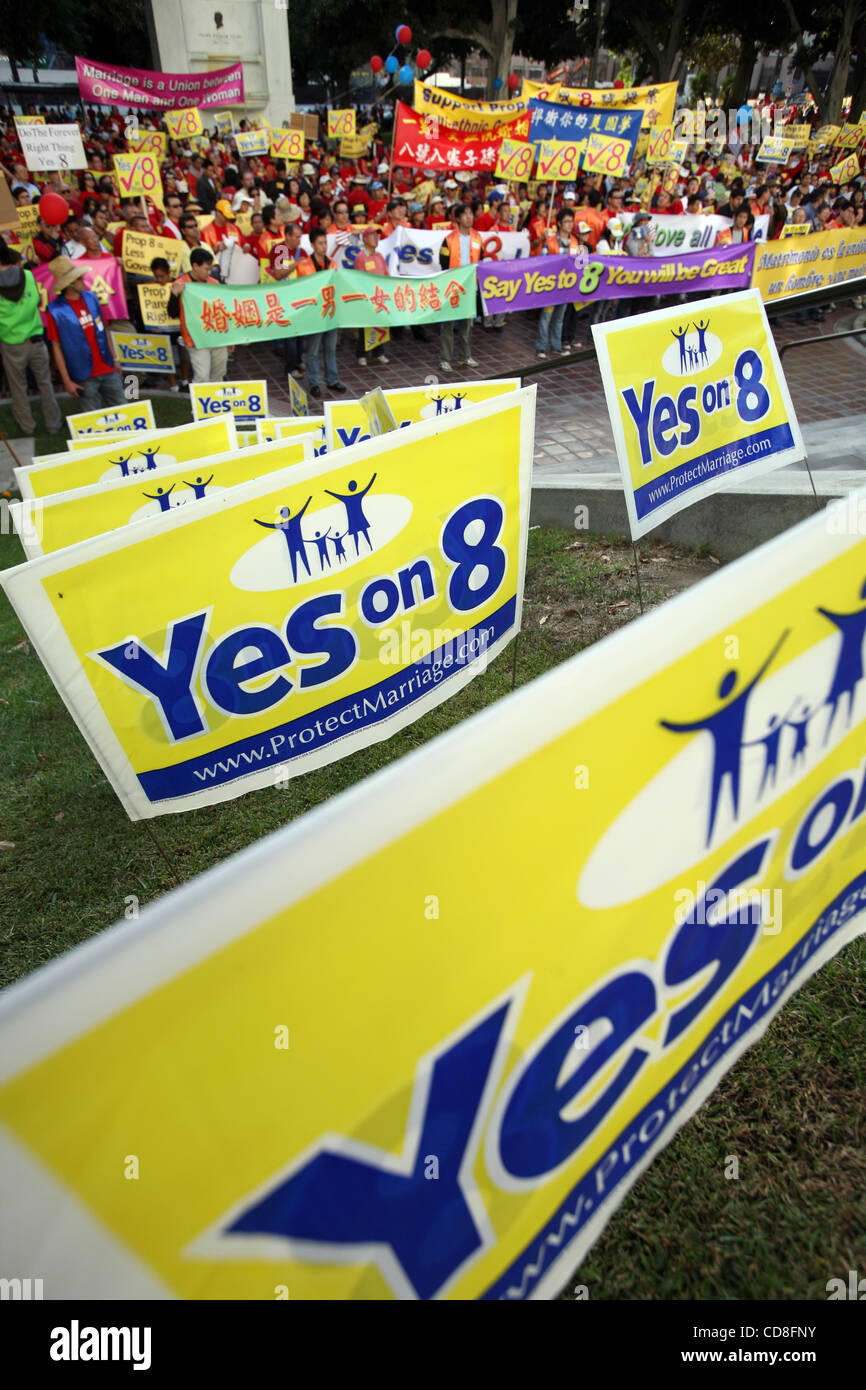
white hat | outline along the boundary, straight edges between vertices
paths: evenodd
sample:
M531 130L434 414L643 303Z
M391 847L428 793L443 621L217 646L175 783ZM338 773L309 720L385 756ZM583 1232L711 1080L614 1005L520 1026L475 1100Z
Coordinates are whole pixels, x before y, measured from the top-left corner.
M444 181L443 188L456 188L458 185L454 179L449 179Z
M475 176L471 171L459 171L455 176L458 182L463 183L469 183Z
M357 173L352 177L351 182L362 184L366 184L370 182L369 176L358 174Z
M562 195L563 199L570 199L574 200L576 197L575 189L572 187L566 187L563 191Z
M333 179L331 175L327 173L320 176L318 181L320 185L327 182L333 182Z
M302 176L315 176L315 169L313 165L309 163L303 163L301 169Z
M383 161L378 164L377 171L379 173L387 173L389 168L387 161Z

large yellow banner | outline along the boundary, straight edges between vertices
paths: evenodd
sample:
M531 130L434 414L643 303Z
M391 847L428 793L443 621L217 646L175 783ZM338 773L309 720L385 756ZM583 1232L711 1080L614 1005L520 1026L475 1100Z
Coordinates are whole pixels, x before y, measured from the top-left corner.
M561 84L543 84L524 79L521 88L522 97L533 97L567 104L597 107L642 107L644 111L643 126L665 126L673 122L677 90L677 82L660 83L653 85L612 88L580 88L568 87Z
M234 419L228 413L215 419L167 429L128 433L103 440L93 439L91 449L37 457L31 467L15 469L15 476L22 498L36 498L121 478L158 466L198 459L237 448L237 433Z
M866 628L862 492L834 514L819 514L390 767L92 941L0 996L0 1140L4 1172L16 1174L2 1218L5 1249L40 1252L38 1268L52 1296L272 1300L480 1299L510 1301L556 1296L640 1175L802 984L863 930L866 901L866 783L863 760L866 691L859 651Z
M866 228L854 227L811 234L779 248L775 242L760 243L756 250L752 282L766 303L810 291L848 282L866 276Z
M464 687L519 631L533 446L534 386L342 451L240 483L226 492L31 560L0 578L24 626L131 818L138 819L212 804L322 766L394 733ZM284 448L279 442L241 450L242 464L255 471L255 455Z
M173 514L181 507L211 497L227 488L313 457L312 436L302 440L286 441L233 450L190 462L157 463L158 455L145 467L119 477L55 495L10 504L13 521L28 558L48 554L91 537L145 519ZM131 449L125 461L128 467L133 461Z
M805 457L805 449L764 307L755 288L750 288L593 326L592 330L622 475L632 537L636 539L694 502L730 484Z

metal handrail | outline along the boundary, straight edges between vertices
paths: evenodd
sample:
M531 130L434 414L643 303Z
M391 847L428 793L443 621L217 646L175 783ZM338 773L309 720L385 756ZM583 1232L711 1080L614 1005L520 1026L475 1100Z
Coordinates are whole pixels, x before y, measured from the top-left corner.
M846 285L827 287L794 296L792 300L783 300L764 306L769 319L776 318L823 304L858 297L866 293L866 276ZM527 377L596 358L595 346L591 346L570 354L558 356L555 360L538 362L482 378L491 381L517 377L522 380ZM780 358L789 347L830 341L836 338L851 336L866 336L866 327L859 329L842 330L837 333L823 335L817 334L811 338L796 340L780 347Z
M843 330L825 335L817 334L812 337L792 341L782 345L779 351L780 359L789 348L826 343L837 339L846 338L850 336L861 337L866 336L866 325L862 328Z

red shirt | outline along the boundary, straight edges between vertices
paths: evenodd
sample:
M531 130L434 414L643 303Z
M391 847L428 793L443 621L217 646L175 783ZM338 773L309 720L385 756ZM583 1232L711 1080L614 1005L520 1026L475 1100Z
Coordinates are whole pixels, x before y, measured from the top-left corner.
M109 375L114 369L103 361L99 349L92 317L83 298L77 299L67 299L68 304L77 315L91 353L92 361L92 367L91 376ZM53 317L50 313L47 317L46 336L49 341L60 341L59 333Z
M481 214L476 218L474 225L475 231L484 232L491 230L498 225L498 213L488 211Z
M361 251L354 262L353 269L380 275L389 275L387 264L384 257L377 251L371 254L365 251Z

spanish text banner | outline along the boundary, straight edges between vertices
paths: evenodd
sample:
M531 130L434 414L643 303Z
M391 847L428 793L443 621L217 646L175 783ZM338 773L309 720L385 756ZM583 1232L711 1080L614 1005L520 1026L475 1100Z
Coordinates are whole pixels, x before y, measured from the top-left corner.
M865 929L864 756L866 681L850 647L864 635L863 540L855 521L833 535L822 512L358 785L4 992L0 1001L0 1135L5 1170L16 1172L2 1211L4 1250L38 1251L46 1287L59 1299L349 1300L432 1299L513 1301L557 1297L641 1175L804 983ZM130 1149L141 1157L141 1182L123 1182L122 1163ZM831 995L826 1025L842 1027L847 1002ZM495 862L482 871L479 845L496 844Z
M364 272L337 269L263 286L227 286L189 282L184 288L185 321L196 347L210 347L319 333L335 329L443 322L472 316L475 312L476 266L472 265L395 284L393 279Z
M216 107L244 100L243 64L239 61L228 67L200 73L172 73L103 65L76 56L75 60L79 89L83 100L103 105L118 104L143 107L153 110L173 110L180 107Z
M431 422L407 427L332 457L327 455L233 487L223 494L29 561L0 578L39 654L132 820L187 810L281 783L390 736L463 687L519 631L534 431L534 386Z
M414 108L420 115L440 121L455 131L463 133L476 133L507 125L529 111L529 100L523 97L491 102L466 100L440 88L428 85L416 79L414 86Z
M701 498L725 488L731 481L743 481L805 457L803 442L766 314L757 290L751 289L719 297L693 301L630 318L592 326L592 330L622 475L632 537L637 538Z
M518 390L520 386L520 378L504 378L490 381L449 382L445 384L386 389L383 394L398 427L404 428L411 424L440 418L487 400ZM329 450L347 448L371 438L369 420L361 401L330 400L324 402L325 420L325 435Z
M11 504L12 517L28 558L48 554L81 541L139 521L175 513L178 508L211 497L235 485L313 457L313 446L312 438L236 449L189 463L158 463L155 451L144 470L135 468L121 476L72 491ZM130 450L123 462L129 467L143 458Z
M755 248L754 242L666 258L648 257L642 258L608 255L576 255L544 256L528 260L480 262L477 266L478 283L485 315L548 307L576 301L587 302L652 295L672 295L686 292L740 289L750 285Z
M812 234L781 251L774 241L759 248L756 254L752 283L758 288L764 301L769 302L814 290L842 284L866 276L866 228L854 227Z
M166 429L137 433L132 438L128 432L109 439L92 438L90 449L52 456L38 456L32 466L16 469L15 476L22 498L39 498L100 482L106 482L154 467L199 459L237 447L236 428L231 416L225 415L214 420Z

